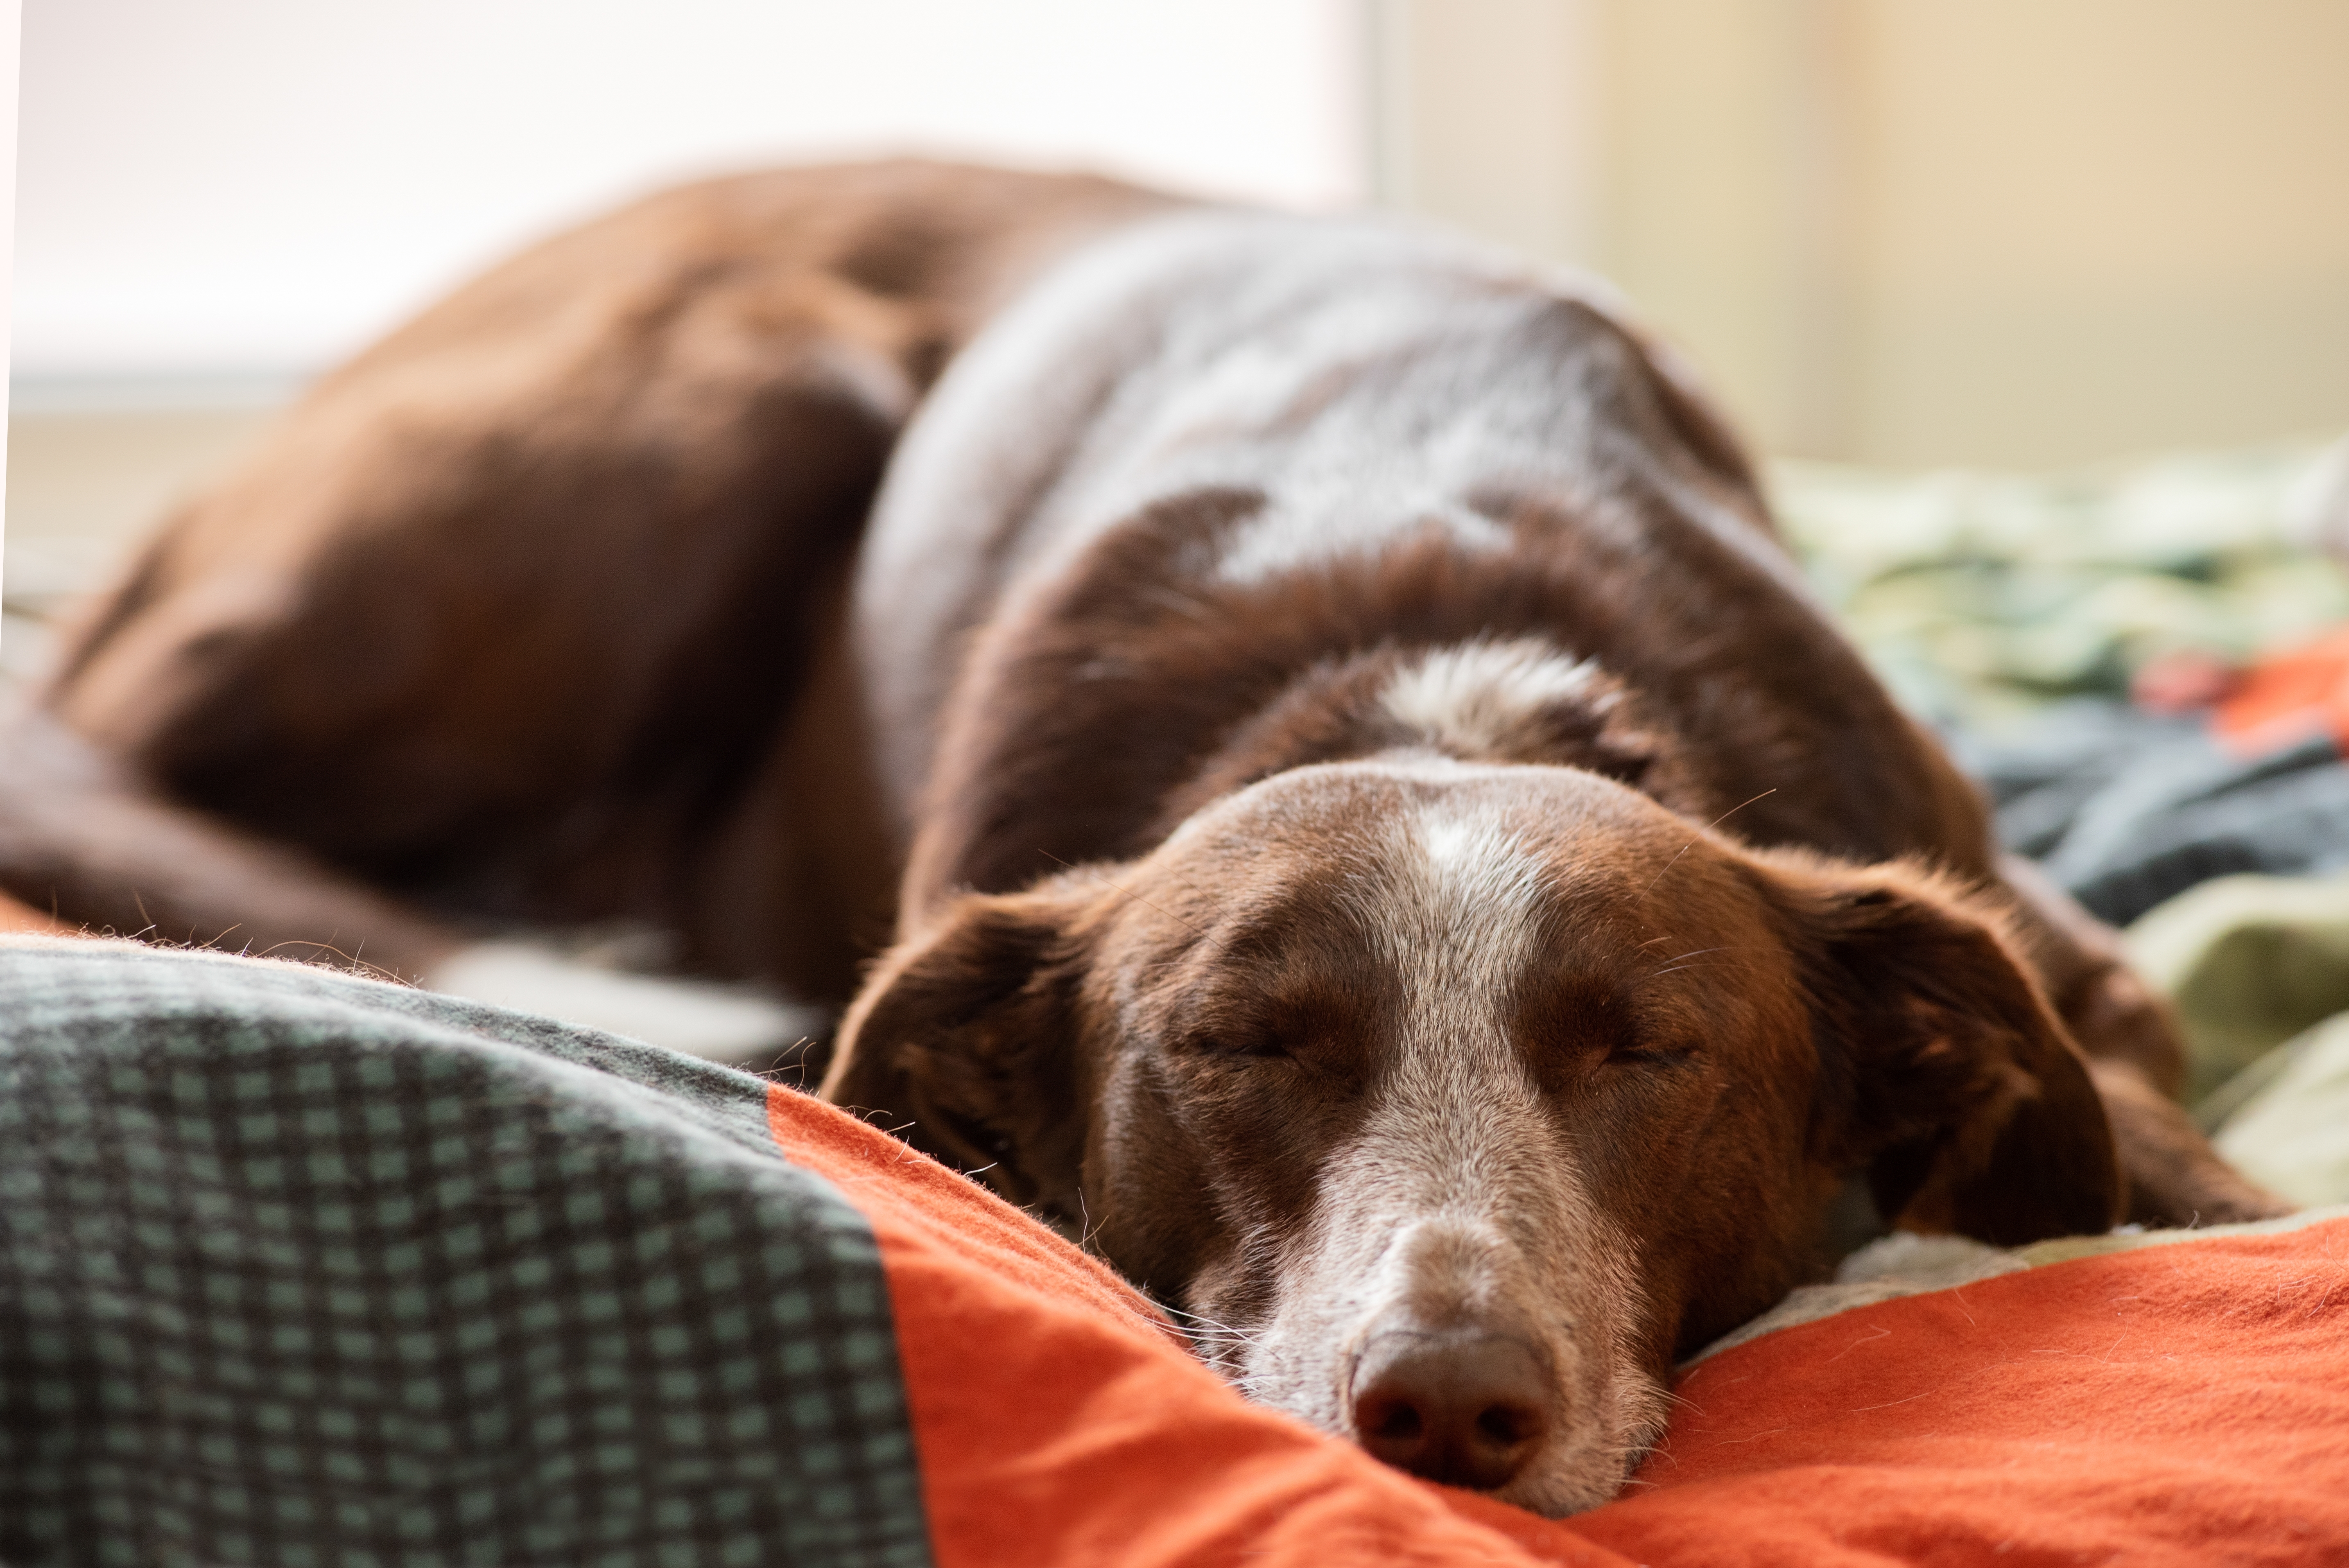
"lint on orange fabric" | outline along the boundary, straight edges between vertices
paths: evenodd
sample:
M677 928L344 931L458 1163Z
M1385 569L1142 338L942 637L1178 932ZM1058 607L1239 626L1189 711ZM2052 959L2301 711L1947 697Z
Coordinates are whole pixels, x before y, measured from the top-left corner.
M787 1157L831 1180L872 1223L886 1266L936 1559L942 1568L1060 1565L1578 1564L1590 1568L2100 1563L2290 1565L2349 1563L2349 1220L2281 1234L2215 1238L2052 1265L1842 1314L1763 1337L1704 1361L1681 1380L1673 1428L1619 1501L1560 1522L1404 1476L1283 1416L1248 1404L1189 1357L1162 1315L1096 1262L984 1190L833 1109L779 1087L769 1094L770 1126Z
M1630 1496L1574 1522L1595 1539L1652 1563L1859 1565L1913 1563L2349 1564L2349 1219L2281 1234L2220 1237L2060 1264L1853 1311L1768 1336L1700 1364L1676 1386L1682 1398L1668 1441L1643 1468Z

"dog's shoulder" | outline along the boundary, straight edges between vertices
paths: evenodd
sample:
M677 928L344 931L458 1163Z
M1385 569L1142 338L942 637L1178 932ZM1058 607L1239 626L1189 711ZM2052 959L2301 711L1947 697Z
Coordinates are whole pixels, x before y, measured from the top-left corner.
M1866 859L1947 847L1946 795L1930 757L1812 601L1725 427L1599 286L1404 224L1206 211L1137 224L1086 250L1033 287L950 369L897 453L860 566L855 633L894 811L923 830L908 886L1023 886L1044 839L1064 858L1134 854L1214 780L1299 759L1254 756L1253 739L1308 732L1324 755L1356 755L1399 728L1446 754L1595 766L1705 819L1775 785L1782 794L1741 819L1766 841L1806 842ZM1570 701L1549 676L1580 665L1607 677ZM1610 721L1587 706L1601 687L1637 696Z
M1132 593L1284 592L1429 540L1489 557L1541 500L1676 487L1702 497L1707 524L1785 587L1795 583L1728 429L1598 281L1403 222L1204 209L1130 224L1045 274L952 365L897 450L864 545L856 633L885 758L900 812L910 819L956 671L976 630L1112 606ZM1588 521L1578 515L1548 531L1557 548Z

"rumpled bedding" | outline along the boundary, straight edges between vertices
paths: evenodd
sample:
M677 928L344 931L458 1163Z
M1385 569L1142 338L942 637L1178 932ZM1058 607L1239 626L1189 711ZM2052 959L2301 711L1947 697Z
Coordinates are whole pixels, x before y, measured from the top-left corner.
M761 1081L681 1055L523 1015L296 965L56 938L0 948L0 1563L927 1563L927 1544L884 1268L867 1223L827 1181L775 1156Z
M2179 1007L2189 1054L2187 1099L2222 1150L2258 1180L2303 1204L2349 1202L2349 766L2343 759L2349 680L2313 696L2301 723L2262 708L2256 729L2231 725L2223 690L2148 712L2131 694L2163 660L2197 662L2217 672L2250 667L2349 627L2349 445L2173 459L2045 480L1952 473L1906 479L1809 465L1782 465L1773 485L1785 524L1820 593L1880 675L1942 734L1990 796L2003 844L2033 859L2098 916L2126 928L2133 959Z
M1951 471L1912 476L1809 463L1779 463L1769 473L1774 507L1822 599L1906 706L1933 723L1980 732L2033 716L2048 702L2071 696L2126 700L2134 674L2161 655L2200 652L2242 661L2349 623L2349 571L2326 548L2348 544L2349 449L2341 445L2183 456L2042 477Z
M2349 1555L2349 1214L2072 1255L1882 1253L1843 1310L1764 1324L1683 1371L1671 1428L1619 1501L1561 1522L1412 1479L1238 1396L1197 1363L1158 1308L1054 1233L877 1130L782 1086L627 1040L311 968L87 940L16 938L0 957L0 1559L14 1564L890 1563L1053 1568L1062 1564L1828 1564L2096 1562L2296 1564Z
M2133 963L2175 1006L2190 1057L2189 1097L2220 1151L2247 1173L2297 1202L2327 1203L2349 1200L2349 877L2287 879L2241 875L2205 882L2147 915L2125 934Z
M1671 1427L1619 1501L1561 1523L1412 1480L1238 1397L1202 1368L1156 1307L1041 1226L873 1129L777 1084L572 1026L311 969L97 942L0 939L0 1561L12 1564L1007 1563L1847 1564L2095 1562L2293 1564L2349 1559L2349 1211L2325 1207L2266 1226L2071 1240L2006 1253L1951 1238L1889 1237L1682 1368ZM2326 459L2302 450L2199 459L2051 481L1782 469L1778 500L1816 579L1879 669L1990 783L2006 837L2127 933L2134 958L2180 1007L2199 1115L2247 1172L2308 1205L2349 1202L2349 776L2323 736L2248 756L2192 714L2140 714L2125 699L2145 661L2184 650L2240 661L2349 621L2349 583L2293 517Z
M1782 465L1773 485L1784 525L1822 597L1877 671L1912 710L1940 728L1961 763L1986 786L2004 846L2035 860L2099 917L2123 926L2204 880L2235 873L2310 875L2349 864L2349 778L2336 733L2320 721L2253 739L2220 734L2207 707L2148 713L2131 702L2132 682L2167 659L2239 668L2349 624L2349 571L2321 545L2349 523L2333 516L2349 499L2349 442L2338 447L2169 459L2103 471L2035 479L1949 472L1908 479L1809 465Z

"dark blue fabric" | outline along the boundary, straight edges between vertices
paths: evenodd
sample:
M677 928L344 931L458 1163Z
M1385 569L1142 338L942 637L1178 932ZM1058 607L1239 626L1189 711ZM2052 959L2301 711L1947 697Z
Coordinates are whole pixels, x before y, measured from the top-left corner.
M2198 721L2143 717L2121 704L2082 701L2060 706L2011 736L1953 738L1959 759L1986 783L1994 802L2000 836L2008 848L2036 860L2098 917L2123 925L2199 882L2228 873L2316 874L2349 865L2349 769L2330 739L2320 736L2253 759L2236 756L2217 746Z

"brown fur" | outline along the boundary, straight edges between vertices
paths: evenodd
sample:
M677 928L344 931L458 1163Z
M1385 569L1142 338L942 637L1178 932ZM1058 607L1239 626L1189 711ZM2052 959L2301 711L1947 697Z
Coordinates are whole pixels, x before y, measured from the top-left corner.
M47 702L74 729L181 803L261 830L374 883L454 911L550 923L628 918L679 930L695 968L764 979L816 1000L845 1001L867 943L885 928L891 868L868 817L854 745L838 727L788 744L819 713L838 712L835 608L863 517L898 428L940 366L1022 278L1081 236L1165 201L1106 181L895 163L751 175L667 191L523 253L460 290L316 385L234 476L166 522L125 582L76 637Z
M1653 1432L1669 1362L1824 1268L1838 1192L1864 1181L1885 1215L2007 1243L2110 1223L2271 1212L2160 1097L2178 1067L2174 1032L2097 925L2025 868L1995 861L1981 802L1807 601L1734 440L1675 365L1590 289L1535 278L1481 251L1372 226L1200 212L1106 182L895 164L723 181L657 198L508 263L324 382L242 474L174 520L81 634L48 699L58 760L0 786L0 882L72 917L160 884L164 923L254 920L275 939L325 923L409 968L450 950L454 919L643 920L681 931L691 967L852 1005L824 1093L907 1119L906 1138L1055 1218L1202 1326L1206 1353L1253 1391L1410 1466L1558 1512L1607 1496ZM8 796L54 800L88 762L124 827L106 853ZM207 872L155 882L140 863L194 842Z

